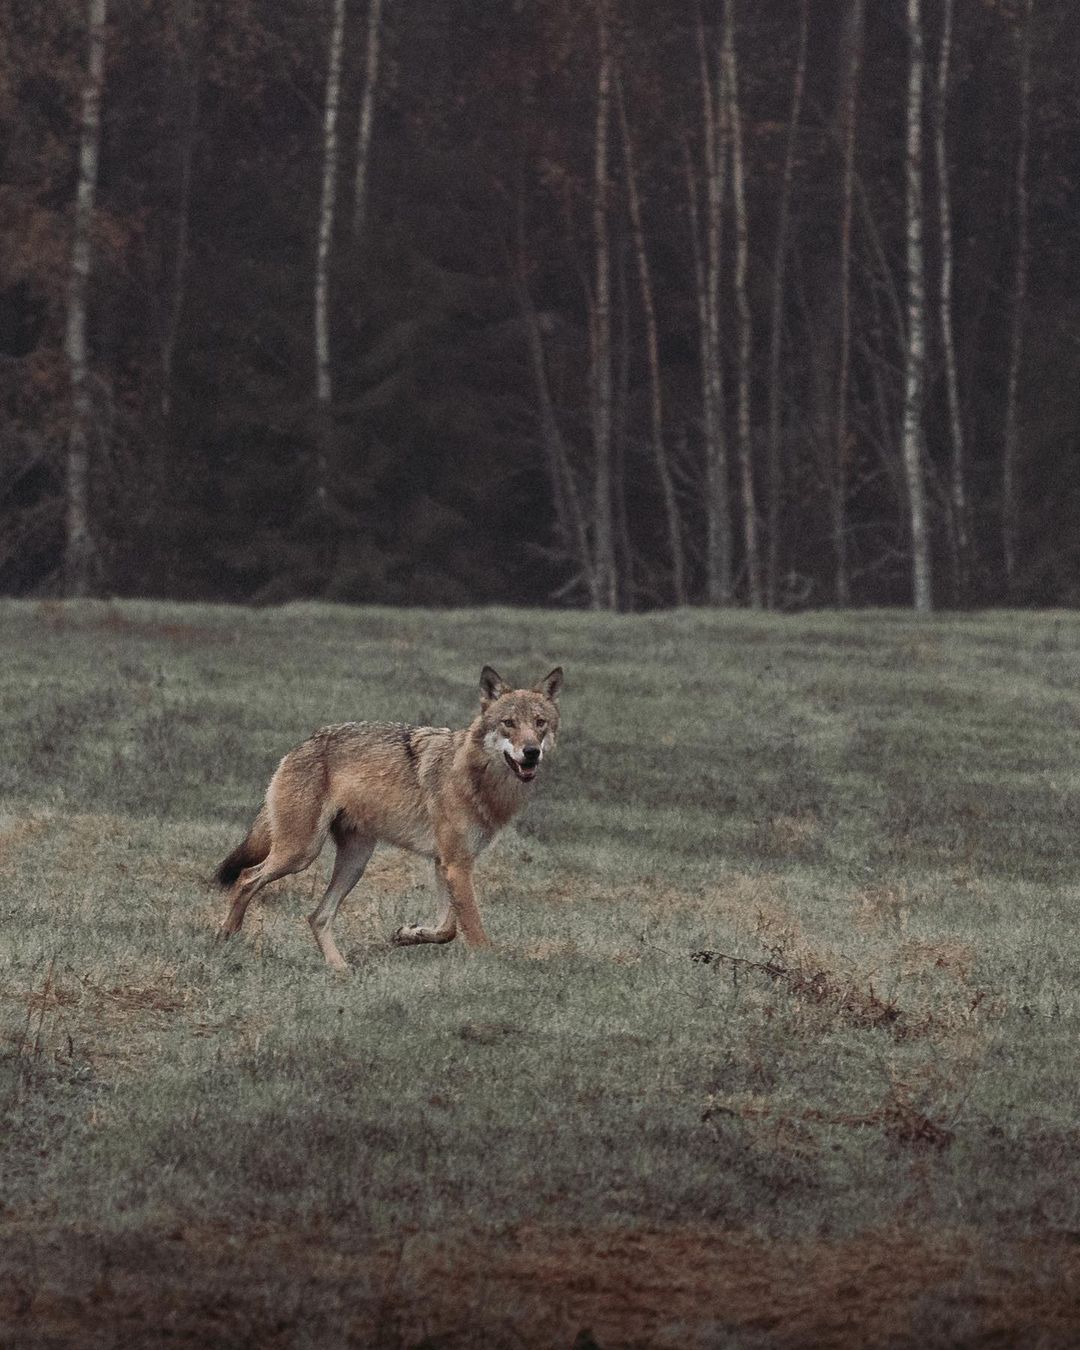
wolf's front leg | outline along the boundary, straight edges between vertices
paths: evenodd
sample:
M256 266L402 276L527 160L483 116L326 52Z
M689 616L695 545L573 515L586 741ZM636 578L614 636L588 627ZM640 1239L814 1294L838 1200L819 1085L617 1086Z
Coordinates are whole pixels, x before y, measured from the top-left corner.
M468 946L474 948L487 947L491 945L481 922L473 884L473 863L471 858L448 860L441 859L436 863L437 887L440 899L440 914L435 928L407 927L398 930L393 941L400 946L426 942L447 942L453 939L459 927Z
M411 945L423 943L447 943L455 938L457 930L457 922L447 884L440 866L436 863L435 872L435 883L439 906L436 922L433 927L417 926L412 925L400 927L395 933L392 940L395 945Z
M452 912L467 944L473 948L489 947L491 943L483 927L477 904L473 880L473 859L469 857L461 860L443 861L439 863L450 898Z

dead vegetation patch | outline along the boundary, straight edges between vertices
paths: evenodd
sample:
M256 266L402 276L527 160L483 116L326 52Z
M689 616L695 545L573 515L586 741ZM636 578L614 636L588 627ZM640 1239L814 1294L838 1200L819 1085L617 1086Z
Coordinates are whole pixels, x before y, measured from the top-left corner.
M874 988L874 977L850 965L846 973L829 968L810 952L787 955L782 947L775 947L767 960L756 960L713 949L704 949L689 953L692 961L728 971L736 985L742 978L763 978L793 999L793 1011L811 1007L852 1028L885 1032L897 1042L937 1035L952 1035L978 1018L998 1018L1005 1013L1004 999L967 983L967 948L960 955L923 942L907 949L908 963L899 974L910 983L930 972L944 972L953 977L949 991L935 994L911 988L912 1002L906 1005L895 996L885 997Z
M147 973L139 980L124 979L119 971L106 979L58 967L54 958L46 968L40 988L0 991L0 1000L26 1008L26 1018L5 1035L10 1057L20 1064L42 1069L47 1065L66 1065L76 1061L93 1067L106 1059L115 1070L144 1068L156 1052L162 1034L182 1018L194 1036L206 1036L238 1025L236 1019L216 1020L199 1015L206 1001L203 991L179 984L175 970L164 966Z
M463 1023L459 1028L458 1033L461 1039L487 1045L494 1045L521 1033L521 1028L509 1022L500 1020L499 1021L479 1022L471 1021Z
M891 1142L910 1147L943 1150L950 1146L956 1136L951 1123L931 1116L917 1104L914 1089L907 1083L893 1083L884 1100L876 1109L863 1113L835 1112L809 1107L793 1114L786 1112L773 1102L759 1098L741 1099L710 1097L701 1118L707 1123L725 1118L768 1123L779 1133L794 1126L832 1126L853 1129L876 1129Z
M863 988L824 969L788 964L777 958L764 961L757 961L710 949L691 952L690 959L699 964L729 969L736 982L744 974L762 974L799 1000L828 1009L847 1025L868 1029L885 1029L897 1040L929 1034L935 1024L931 1013L924 1013L914 1018L891 1001L884 1000L874 991L872 983Z
M83 982L103 1003L124 1011L173 1013L187 1007L191 1002L193 991L189 990L180 991L159 984L126 985L114 984L110 986L95 985L85 978Z
M33 815L24 817L3 817L0 826L0 870L6 873L12 869L19 855L31 841L48 829L52 821L45 817Z
M921 939L910 939L900 947L898 954L902 976L916 975L928 969L944 972L961 984L967 984L975 955L974 949L970 944L957 939L947 939L932 941Z
M726 970L737 985L742 978L764 979L790 996L796 1007L815 1008L854 1028L885 1031L893 1040L902 1041L942 1033L954 1033L978 1017L1001 1016L1005 1001L969 981L976 954L971 944L955 939L904 938L886 958L885 967L897 988L887 995L880 992L879 971L861 968L857 962L836 951L823 951L805 938L799 919L774 900L763 896L756 907L754 934L768 956L761 960L710 948L689 953L693 962ZM873 906L875 927L885 922L898 937L906 932L908 907L905 890L885 887L862 893L867 904Z
M53 632L99 632L154 640L163 639L185 643L235 643L239 636L233 631L175 621L154 621L134 618L111 608L103 613L67 605L57 601L43 601L38 608L39 615Z
M818 816L809 810L790 814L776 814L760 825L758 830L760 847L768 854L780 853L786 856L798 856L810 850L819 842L822 832L822 825Z
M564 959L575 955L579 950L577 944L567 940L537 939L526 944L521 950L521 954L525 959L535 961L542 961Z
M906 932L911 912L912 900L907 887L894 885L876 885L860 889L853 894L852 901L855 911L854 921L857 929L864 933L873 933L886 929L892 932Z

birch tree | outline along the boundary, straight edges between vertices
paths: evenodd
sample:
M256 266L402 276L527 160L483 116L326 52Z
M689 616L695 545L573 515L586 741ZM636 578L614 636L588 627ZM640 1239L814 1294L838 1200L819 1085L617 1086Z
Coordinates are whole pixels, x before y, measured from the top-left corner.
M612 505L617 607L632 611L636 601L635 552L631 538L626 488L630 414L631 320L627 274L627 253L626 240L620 237L615 249L616 301L613 307L618 320L617 352L614 359L614 386L612 428ZM613 81L617 73L613 67Z
M595 253L595 275L590 327L590 372L595 473L594 482L594 555L596 586L591 599L594 607L616 608L617 586L613 531L611 465L612 437L611 259L609 228L609 130L613 72L612 41L609 0L597 0L598 44L597 95L594 142L593 233Z
M333 394L329 312L329 274L335 215L338 159L337 132L341 86L342 56L347 0L332 0L331 24L324 101L322 182L318 226L314 294L314 347L315 351L317 444L314 495L317 508L324 511L328 503L328 477L327 450L330 412Z
M621 78L617 78L616 90L634 248L644 318L650 394L650 424L653 455L663 503L668 539L668 547L672 571L672 588L674 603L680 606L687 602L683 556L682 525L665 440L663 397L658 328L653 283L646 241L633 138L626 109Z
M808 16L809 0L800 0L798 45L792 83L792 92L786 139L773 255L767 388L768 409L766 454L768 473L767 523L767 546L765 576L766 605L770 608L776 607L778 586L781 497L783 473L781 459L781 366L785 283L789 244L790 218L795 158L805 86L808 42Z
M763 603L755 485L754 481L751 412L752 318L748 292L749 232L744 173L744 155L735 36L735 0L724 0L721 63L725 117L730 143L735 236L734 292L737 322L737 402L736 433L742 502L745 557L750 608L760 609Z
M529 292L524 263L523 229L519 226L518 264L510 270L523 324L539 409L540 435L551 488L558 542L577 566L579 575L591 600L596 596L595 568L592 557L585 514L556 414L548 376L541 325Z
M960 402L958 369L953 327L953 274L954 266L951 213L951 200L947 148L947 111L954 0L943 0L942 21L937 69L934 137L937 186L940 258L939 306L950 452L949 461L949 488L954 602L961 603L966 599L970 585L970 533L967 494L964 438Z
M1017 585L1017 541L1019 518L1019 487L1017 479L1018 440L1018 396L1023 353L1028 284L1029 250L1029 193L1028 182L1031 111L1031 49L1034 0L1024 0L1023 20L1019 38L1019 129L1015 176L1016 241L1013 286L1012 316L1010 330L1002 461L1002 548L1007 593L1010 599L1015 597Z
M372 133L377 94L380 62L382 0L368 0L366 43L364 78L361 95L353 194L352 232L355 239L362 237L366 217L368 172Z
M923 464L922 422L925 374L925 315L924 208L922 172L922 117L925 63L920 0L907 0L906 11L909 51L905 169L907 304L907 324L904 359L904 391L901 450L907 489L912 568L913 604L917 612L928 613L932 610L931 558L927 502Z
M835 563L835 600L838 606L848 606L851 598L847 543L848 537L847 515L849 444L848 396L851 359L851 261L857 115L864 26L864 0L851 0L847 21L847 61L844 79L841 138L843 163L841 197L839 299L839 352L838 356L832 480L830 486L830 523Z
M699 319L705 474L705 598L710 605L728 605L732 599L732 538L724 400L720 314L720 281L723 252L723 213L728 155L727 118L721 118L719 80L713 75L701 12L696 23L701 88L705 189L703 247L699 222L697 181L689 146L685 147L686 174L691 213L693 254Z
M105 0L87 0L88 56L81 100L78 170L64 346L69 371L70 409L66 463L66 490L64 584L67 595L85 596L91 588L98 560L91 524L90 507L91 462L94 418L87 332L87 310L92 261L92 230L100 148L107 10Z
M189 244L191 192L200 92L200 73L196 50L196 34L198 23L194 0L177 0L174 10L176 58L175 78L182 107L179 117L178 154L179 159L171 275L161 323L161 389L160 404L162 419L167 422L172 412L173 370L185 298Z

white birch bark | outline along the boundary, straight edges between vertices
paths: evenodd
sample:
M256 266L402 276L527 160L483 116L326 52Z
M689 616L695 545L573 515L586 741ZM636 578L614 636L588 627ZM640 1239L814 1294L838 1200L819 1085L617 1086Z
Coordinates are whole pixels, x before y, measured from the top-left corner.
M631 334L626 248L621 240L615 249L614 257L617 283L617 300L613 307L618 316L617 356L613 362L615 369L612 426L612 479L613 531L617 602L619 609L633 611L636 599L635 569L626 493L626 471L630 400ZM613 80L617 82L617 71L613 64Z
M848 62L844 77L842 141L843 153L840 236L840 322L832 482L830 486L831 508L831 528L836 572L834 597L838 606L847 606L851 600L847 550L847 509L849 442L848 407L851 343L851 256L858 97L863 44L864 0L852 0L847 22L850 26L847 37Z
M361 97L353 196L352 231L355 238L359 239L363 233L366 217L368 171L372 133L378 86L381 44L381 24L382 0L368 0L366 47L364 80Z
M697 192L692 160L687 151L687 179L694 225L694 248L701 341L702 389L705 468L706 561L705 594L709 605L728 605L732 599L732 545L720 324L720 279L723 249L723 204L726 188L728 141L719 114L719 100L710 66L703 22L699 11L697 28L702 98L705 184L705 247L702 251L697 231Z
M93 416L87 333L87 308L92 259L92 229L99 160L107 9L105 0L89 0L87 11L88 33L88 58L81 102L78 171L64 346L69 369L70 411L66 464L64 589L68 595L81 596L90 592L97 560L90 519L91 442L93 430Z
M735 234L734 294L737 320L737 444L743 513L744 542L749 602L752 609L760 609L763 603L751 426L751 406L752 319L748 293L748 219L744 175L744 152L735 41L734 0L724 0L722 50L722 91L730 140Z
M954 0L944 0L936 84L936 112L934 133L941 261L939 295L940 323L945 377L950 448L949 490L953 560L953 589L955 602L962 603L967 599L970 582L970 537L966 482L965 452L952 315L953 297L953 251L950 190L947 151L947 108Z
M1029 268L1029 205L1028 172L1030 149L1031 94L1031 48L1033 0L1024 0L1023 25L1020 36L1019 71L1019 137L1015 181L1016 247L1013 292L1013 308L1010 334L1002 463L1002 547L1007 592L1010 599L1015 596L1017 581L1017 540L1019 520L1019 487L1017 479L1018 440L1018 396L1023 354Z
M524 262L524 228L519 218L518 262L510 268L515 292L522 315L539 408L541 438L550 479L559 542L577 564L579 577L592 601L595 593L594 565L591 553L586 519L557 418L549 382L540 322L534 308L528 286Z
M162 384L160 402L162 421L168 421L172 411L172 383L175 355L183 312L187 272L191 192L196 130L198 121L200 77L194 54L196 19L193 0L181 0L177 3L179 60L182 69L179 75L184 87L185 105L179 147L180 171L175 226L175 241L170 292L162 326L161 349L161 374Z
M674 603L680 607L687 602L684 568L681 520L665 443L662 382L655 300L645 235L642 206L638 185L633 141L621 81L617 79L617 97L634 248L645 323L650 390L650 417L653 454L664 507L672 572L672 588Z
M931 561L927 501L923 465L923 433L922 422L925 374L925 316L924 209L922 171L922 114L925 60L920 5L920 0L907 0L906 11L909 46L909 65L907 99L907 133L905 162L906 204L907 322L904 368L904 396L901 449L908 499L912 568L913 604L916 612L929 613L932 607Z
M332 0L332 8L324 107L322 183L318 228L314 292L314 346L316 382L316 429L317 441L314 483L314 497L318 508L325 509L328 501L327 472L327 439L330 408L332 401L332 368L329 323L329 273L335 214L338 160L337 131L340 97L342 56L347 0Z
M767 434L768 498L767 513L768 531L765 586L766 604L770 609L776 607L780 556L780 527L782 472L781 453L781 368L784 298L795 156L805 87L808 41L808 0L800 0L798 46L792 86L792 96L785 148L775 243L773 254L767 393L768 403Z
M597 0L598 38L597 100L594 149L593 227L595 254L595 280L591 327L591 390L595 473L594 480L594 556L597 585L593 600L594 607L616 608L617 584L614 550L611 466L612 418L611 273L608 203L609 194L608 171L609 130L613 70L608 0Z

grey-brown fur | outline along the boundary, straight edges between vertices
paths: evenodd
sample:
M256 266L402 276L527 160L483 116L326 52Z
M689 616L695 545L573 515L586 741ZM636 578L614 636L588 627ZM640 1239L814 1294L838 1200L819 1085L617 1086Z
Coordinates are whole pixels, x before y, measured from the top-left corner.
M240 929L249 902L269 882L309 866L330 833L338 849L333 876L322 902L308 920L329 965L345 967L330 930L337 907L360 878L376 843L387 842L434 859L440 908L435 926L402 928L394 938L400 945L453 940L459 925L469 945L487 945L472 883L473 860L523 805L545 749L554 745L559 722L557 699L563 676L558 668L532 689L512 689L488 666L481 672L481 711L468 728L457 730L381 722L352 722L323 728L285 756L271 780L265 800L245 840L222 861L214 876L234 893L220 936L228 937Z

